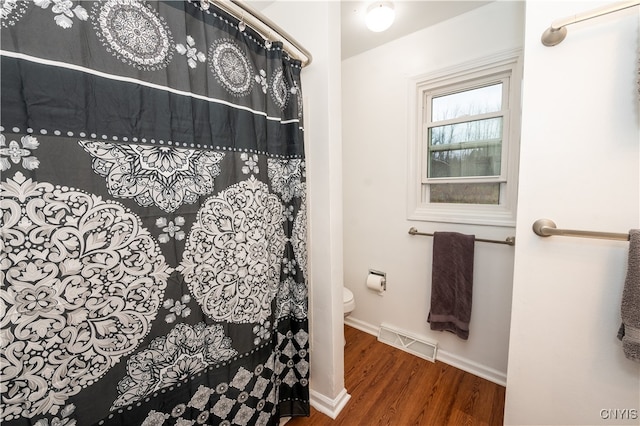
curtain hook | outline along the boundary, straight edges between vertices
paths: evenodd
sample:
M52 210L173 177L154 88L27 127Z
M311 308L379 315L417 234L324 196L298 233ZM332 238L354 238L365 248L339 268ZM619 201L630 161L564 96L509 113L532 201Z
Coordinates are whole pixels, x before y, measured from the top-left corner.
M272 33L273 32L269 31L269 35L265 40L265 47L268 49L270 49L272 45L271 36L272 38Z
M241 32L244 32L246 28L246 24L244 20L244 11L241 16L241 19L239 23L238 22L238 27Z
M209 0L201 0L200 3L202 9L204 10L208 10L210 6Z

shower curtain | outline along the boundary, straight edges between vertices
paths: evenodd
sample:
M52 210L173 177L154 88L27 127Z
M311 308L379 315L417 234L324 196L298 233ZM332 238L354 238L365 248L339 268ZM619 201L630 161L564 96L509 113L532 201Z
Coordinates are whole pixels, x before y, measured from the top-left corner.
M0 232L0 420L3 425L274 425L281 416L308 415L309 340L307 314L306 257L306 195L300 62L290 58L279 43L265 40L246 25L206 2L114 0L102 1L40 0L27 1L5 0L0 3L1 25Z

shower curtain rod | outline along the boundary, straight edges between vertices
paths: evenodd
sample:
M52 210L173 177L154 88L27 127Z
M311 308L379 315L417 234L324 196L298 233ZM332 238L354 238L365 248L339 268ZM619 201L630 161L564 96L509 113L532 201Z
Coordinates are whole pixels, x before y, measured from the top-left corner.
M503 240L497 240L487 239L475 238L475 241L482 242L501 244L513 246L515 245L515 237L511 236ZM427 233L419 232L415 227L411 227L408 232L411 235L429 236L433 237L435 235L432 233Z
M282 41L285 51L293 58L301 61L303 68L312 62L312 54L274 22L259 12L250 7L246 2L238 0L202 0L202 4L209 3L214 4L246 24L261 35L265 40L276 41Z
M629 233L616 233L608 232L588 231L564 229L558 229L553 221L548 219L539 219L534 222L532 227L535 234L542 237L557 236L565 236L590 238L625 241L629 241L630 237Z
M627 1L619 2L603 6L602 7L553 21L550 27L544 31L541 37L542 44L549 47L554 46L562 42L565 38L567 34L566 26L579 22L626 9L631 7L640 5L640 0L629 0Z

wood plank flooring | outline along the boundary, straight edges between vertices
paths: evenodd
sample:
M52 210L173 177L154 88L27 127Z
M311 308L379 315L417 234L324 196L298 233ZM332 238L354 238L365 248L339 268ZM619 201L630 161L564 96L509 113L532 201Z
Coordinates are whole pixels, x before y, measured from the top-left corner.
M449 425L453 426L472 425L502 425L505 394L504 387L440 362L432 363L377 341L376 337L345 325L345 387L352 396L346 406L335 420L313 409L310 417L293 418L286 426L370 426Z

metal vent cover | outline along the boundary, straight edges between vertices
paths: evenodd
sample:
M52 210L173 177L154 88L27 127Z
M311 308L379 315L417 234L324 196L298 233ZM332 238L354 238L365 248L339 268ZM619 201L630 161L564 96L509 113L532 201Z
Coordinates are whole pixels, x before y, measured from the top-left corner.
M378 337L378 341L389 345L410 353L424 359L435 362L437 353L437 342L432 342L413 336L406 332L395 329L387 325L383 324L379 327Z

